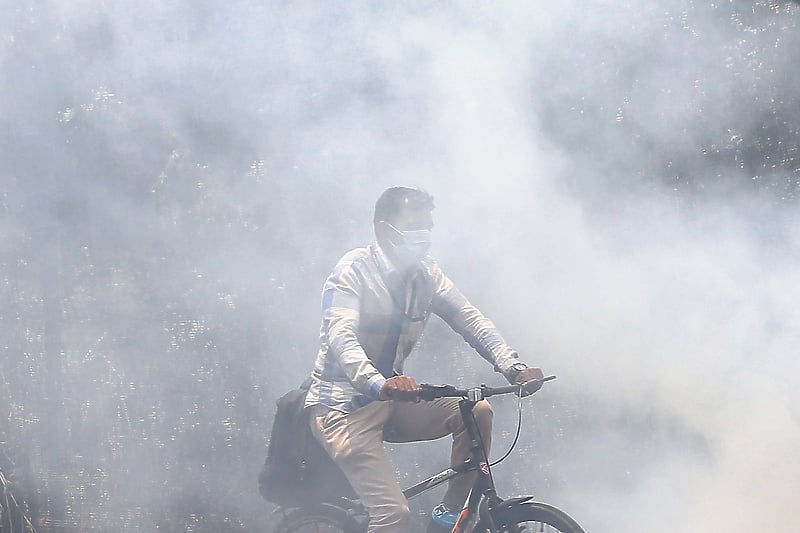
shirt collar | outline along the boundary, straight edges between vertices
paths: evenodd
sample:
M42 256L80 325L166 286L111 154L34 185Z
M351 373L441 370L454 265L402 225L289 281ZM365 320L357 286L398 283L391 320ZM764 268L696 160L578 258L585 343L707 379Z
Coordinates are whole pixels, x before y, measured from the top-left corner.
M373 246L375 250L375 254L378 265L382 272L393 275L397 272L396 268L392 263L386 253L380 245L379 243L375 242Z
M401 282L403 277L401 272L397 269L391 261L383 248L376 241L373 245L378 266L385 278L394 282ZM414 270L407 279L413 279L420 275L424 269L424 265L423 268L417 269Z

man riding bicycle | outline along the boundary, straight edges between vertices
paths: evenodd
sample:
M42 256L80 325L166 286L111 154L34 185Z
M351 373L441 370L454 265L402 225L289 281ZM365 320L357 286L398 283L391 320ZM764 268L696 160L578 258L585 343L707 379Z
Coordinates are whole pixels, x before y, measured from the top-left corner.
M543 378L542 370L524 364L498 333L493 323L468 301L427 254L431 243L433 197L420 189L391 186L376 201L373 223L377 242L367 247L354 249L344 255L324 284L322 299L322 320L319 350L305 404L311 409L311 432L343 472L369 513L369 533L407 533L410 511L382 442L408 442L430 440L453 434L451 466L461 465L469 456L470 441L459 413L458 398L443 398L428 402L418 402L419 387L413 378L402 374L403 363L420 337L431 312L437 314L513 384ZM432 511L432 521L449 531L477 475L473 472L452 478L442 502ZM487 453L491 442L492 410L484 399L473 409L477 425Z

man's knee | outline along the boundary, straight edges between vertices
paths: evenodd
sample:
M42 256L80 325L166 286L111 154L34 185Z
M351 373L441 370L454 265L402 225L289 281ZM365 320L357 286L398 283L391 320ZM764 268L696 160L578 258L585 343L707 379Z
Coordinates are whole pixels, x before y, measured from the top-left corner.
M491 406L488 401L482 400L475 405L473 409L473 414L479 428L484 429L492 429L493 413Z
M406 531L410 520L410 509L407 500L398 501L381 505L379 509L374 510L374 514L371 519L370 526L372 531L372 527L379 528L382 532L386 527L386 531Z

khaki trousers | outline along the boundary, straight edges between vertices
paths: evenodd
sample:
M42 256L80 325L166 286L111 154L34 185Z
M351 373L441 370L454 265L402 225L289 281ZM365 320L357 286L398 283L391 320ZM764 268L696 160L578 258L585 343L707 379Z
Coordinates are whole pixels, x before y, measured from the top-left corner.
M384 450L383 441L396 442L411 442L437 439L452 433L451 466L458 466L469 458L470 441L459 412L458 398L443 398L428 402L374 401L348 414L317 405L313 407L310 419L312 433L342 470L370 515L368 533L407 533L410 512L407 501L395 477L394 469ZM462 507L478 473L473 472L452 478L442 502L452 511ZM481 401L475 407L473 412L482 438L488 452L491 443L492 411L487 401Z

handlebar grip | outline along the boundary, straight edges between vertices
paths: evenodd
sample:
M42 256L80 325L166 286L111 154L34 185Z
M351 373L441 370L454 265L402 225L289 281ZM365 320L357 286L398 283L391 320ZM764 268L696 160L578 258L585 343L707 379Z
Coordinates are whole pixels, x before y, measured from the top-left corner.
M529 381L523 384L521 388L523 396L531 395L541 389L544 383L552 380L556 379L556 375L551 375L541 379L537 379Z
M451 385L440 385L420 384L420 390L418 395L421 400L427 401L431 401L438 398L449 396L456 396L456 388Z
M533 394L539 390L540 390L544 382L543 380L535 379L536 380L531 380L521 385L520 390L521 396L527 396Z

